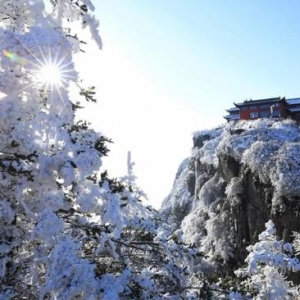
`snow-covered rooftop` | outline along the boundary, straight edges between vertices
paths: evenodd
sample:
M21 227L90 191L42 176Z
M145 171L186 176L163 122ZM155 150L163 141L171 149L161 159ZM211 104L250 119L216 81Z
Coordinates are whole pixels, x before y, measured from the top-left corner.
M238 107L234 107L229 109L225 110L228 112L239 112L240 109Z
M289 105L293 105L300 104L300 98L292 98L290 99L286 99L286 103Z

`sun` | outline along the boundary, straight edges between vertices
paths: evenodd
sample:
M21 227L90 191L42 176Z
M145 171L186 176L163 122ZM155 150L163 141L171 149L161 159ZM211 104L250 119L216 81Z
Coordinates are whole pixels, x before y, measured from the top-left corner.
M60 66L54 63L47 63L40 66L38 73L38 79L41 83L47 87L60 87L63 83L64 80L63 71Z
M78 73L74 69L74 65L70 51L61 51L60 47L55 54L53 54L50 47L46 50L39 46L38 47L40 53L36 55L29 49L25 48L31 55L32 59L24 58L17 53L6 50L3 51L3 55L14 63L25 69L28 73L30 79L32 82L27 86L36 85L42 90L45 92L58 92L60 95L63 90L67 91L70 81L76 82Z

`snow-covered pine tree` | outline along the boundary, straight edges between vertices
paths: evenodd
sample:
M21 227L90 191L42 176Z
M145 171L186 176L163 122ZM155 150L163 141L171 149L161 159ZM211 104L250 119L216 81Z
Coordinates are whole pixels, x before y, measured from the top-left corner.
M79 104L70 101L69 90L70 82L77 80L77 73L74 68L73 55L80 50L80 38L72 29L72 22L79 22L90 29L93 38L101 47L101 40L97 31L97 23L91 13L94 9L90 0L34 0L2 0L0 7L0 93L0 268L0 299L180 299L195 299L208 288L202 284L198 274L193 273L193 260L197 253L194 249L166 237L156 229L157 214L150 208L145 208L136 198L134 193L127 185L108 177L107 172L100 172L101 157L107 153L106 138L88 127L87 122L74 122L74 110ZM87 90L79 90L80 94L88 98L94 93Z
M295 258L292 245L281 240L277 240L275 227L273 222L271 220L266 223L266 230L259 235L259 241L254 245L248 247L249 254L246 259L247 266L236 271L236 274L241 277L245 278L242 283L246 291L253 296L253 299L268 299L272 300L281 299L299 299L299 289L293 285L293 283L286 278L289 273L299 271L300 269L300 264L297 258ZM249 297L239 297L238 293L234 293L234 297L231 299L244 299Z

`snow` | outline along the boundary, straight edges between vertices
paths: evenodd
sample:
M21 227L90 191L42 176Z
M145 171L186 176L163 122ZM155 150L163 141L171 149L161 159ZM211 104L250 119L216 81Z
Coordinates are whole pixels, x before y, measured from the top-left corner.
M78 243L74 242L69 237L58 241L57 245L51 250L49 257L49 268L46 275L46 283L42 290L41 299L49 291L56 291L51 293L53 297L57 296L62 299L67 298L74 298L77 296L86 297L95 297L99 292L99 285L96 278L94 276L94 266L87 260L80 258L79 254L80 250Z
M216 166L218 165L218 161L217 154L215 150L218 145L219 145L221 138L221 136L220 135L213 138L206 142L205 142L204 146L200 149L198 154L200 159L201 164L202 163L211 164Z
M276 233L274 223L270 220L265 224L266 230L259 235L259 241L253 246L248 247L249 254L245 261L248 263L248 267L236 271L237 276L246 277L245 281L245 285L256 292L254 299L295 299L300 296L296 287L290 282L286 280L285 275L292 271L294 272L300 270L300 264L298 259L291 257L293 256L292 245L276 240Z
M3 95L0 103L1 153L1 184L0 213L1 217L0 270L1 280L7 280L7 291L1 288L0 297L13 297L64 299L96 299L102 293L102 299L119 299L119 294L132 292L129 287L136 276L136 282L150 282L149 274L145 272L151 264L151 259L139 268L135 267L130 258L139 254L127 254L129 249L134 249L132 242L139 242L143 235L156 235L154 213L139 202L143 195L136 185L131 167L129 177L120 182L104 176L100 169L105 151L102 133L93 132L85 122L74 123L74 113L69 94L69 82L77 80L77 73L74 69L72 53L80 51L65 24L73 20L81 20L84 26L89 28L100 47L101 40L97 32L98 22L85 9L94 7L90 1L76 2L63 1L53 2L54 13L45 16L44 1L3 1L0 10L3 22L0 31L0 44L1 56L0 77L1 81L0 90ZM58 63L63 69L65 78L61 84L46 85L38 80L38 73L48 61ZM130 271L122 272L123 265L119 259L125 259L133 269L138 269L139 275L131 275ZM151 249L147 241L146 246L141 246L140 252L144 254ZM9 18L13 13L20 13L20 18ZM128 227L131 233L128 238L123 234ZM148 289L148 285L141 285L141 289ZM107 270L99 271L100 266Z
M222 155L230 156L259 175L261 180L275 186L273 205L278 205L279 195L291 196L299 194L300 139L298 126L291 121L259 120L251 122L231 123L222 128L194 133L194 139L204 144L198 149L194 149L191 158L181 163L171 194L163 203L165 214L160 214L149 206L144 205L145 194L137 185L130 153L128 155L128 174L119 179L111 178L102 168L102 157L107 153L104 135L90 129L87 122L74 122L74 103L69 94L72 84L78 80L78 72L74 69L73 54L80 51L80 39L70 24L80 22L83 28L87 28L100 49L102 44L98 31L99 23L91 13L95 8L90 0L68 1L51 1L52 12L46 11L44 0L25 1L3 0L0 9L1 24L0 29L0 90L2 97L0 103L0 180L0 274L1 282L0 299L101 299L106 300L129 299L199 299L202 292L213 292L203 275L208 269L213 272L212 259L223 261L233 258L232 228L224 226L229 217L223 209L222 197L238 205L242 191L239 177L233 177L228 184L218 173L197 183L194 196L187 188L196 174L189 169L193 162L198 167L205 165L217 169ZM266 230L260 234L258 243L248 248L247 267L237 272L246 276L245 285L257 290L259 297L265 297L267 291L272 300L298 294L293 285L284 278L285 273L300 270L300 265L293 253L293 246L299 251L299 235L295 234L295 246L276 240L274 224L270 221L266 225ZM47 85L37 78L42 68L49 63L54 63L64 70L61 83ZM241 299L241 292L221 291L222 295L229 294L229 299ZM174 214L174 218L168 218L167 214ZM201 251L209 258L203 258ZM171 224L163 223L167 219Z
M59 233L63 231L65 226L64 222L53 212L47 208L40 212L37 222L37 226L33 230L31 238L34 239L44 240L44 242L48 245L52 246L55 244L55 240L59 235Z
M91 129L86 121L75 122L76 105L81 102L82 89L77 86L78 74L73 65L73 54L80 51L80 37L70 24L80 22L83 27L90 30L95 41L101 49L101 39L97 30L99 24L90 12L94 7L90 0L47 2L47 13L42 0L32 1L5 0L1 2L0 53L0 90L2 97L0 103L0 234L0 276L1 280L0 299L20 298L33 299L105 299L109 300L126 299L177 299L196 294L195 289L190 283L198 284L197 274L193 270L194 257L198 253L196 249L181 242L176 243L157 226L161 221L159 214L151 207L144 205L146 195L137 185L130 154L128 156L128 174L119 179L112 178L102 168L102 157L107 154L107 138ZM41 71L49 63L59 68L61 79L48 84L39 79ZM71 87L75 92L80 96L70 96ZM19 18L10 18L17 13Z
M294 122L289 120L280 122L269 119L264 119L255 121L242 121L234 125L230 124L225 127L219 144L214 146L215 156L223 154L232 156L235 160L247 165L252 171L258 174L262 182L266 183L270 180L275 189L278 194L291 196L299 194L299 172L300 155L299 150L300 132L298 127ZM229 131L233 132L237 130L244 130L239 134L228 134ZM207 155L204 147L199 152ZM204 163L210 161L201 158Z
M175 180L171 194L170 198L164 200L162 207L164 207L164 203L167 203L172 206L175 205L181 206L185 203L189 201L190 195L183 187L187 186L186 185L186 179L188 175L189 172L188 167L188 162L186 159L180 166L177 177Z
M243 188L241 184L241 179L238 177L233 177L230 182L227 186L225 190L227 197L231 202L233 206L239 204L240 204L240 198L239 196L243 194Z

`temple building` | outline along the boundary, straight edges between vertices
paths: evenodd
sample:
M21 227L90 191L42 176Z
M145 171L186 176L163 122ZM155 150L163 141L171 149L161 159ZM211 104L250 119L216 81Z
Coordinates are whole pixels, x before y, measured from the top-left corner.
M290 118L300 122L300 98L291 98L289 99L278 97L273 98L254 100L246 100L241 103L234 103L235 107L226 110L229 114L224 117L227 121L242 120L251 120L261 118Z

